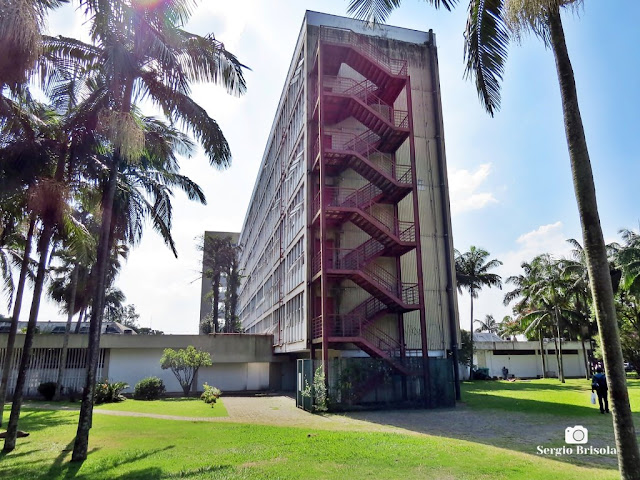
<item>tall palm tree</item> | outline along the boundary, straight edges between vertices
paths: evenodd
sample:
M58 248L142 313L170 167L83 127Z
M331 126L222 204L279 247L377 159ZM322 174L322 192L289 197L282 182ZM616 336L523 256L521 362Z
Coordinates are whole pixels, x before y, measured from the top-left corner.
M476 332L484 332L495 333L497 334L500 329L500 323L496 321L492 314L487 314L484 321L479 320L475 320L475 323L479 324L479 326L476 330Z
M50 272L51 279L48 289L49 296L64 306L60 309L67 314L67 319L63 341L58 362L58 368L54 400L59 400L62 393L64 377L68 353L68 348L72 319L77 311L82 311L82 307L76 309L76 301L78 297L78 286L85 286L87 282L88 272L87 266L92 262L92 255L95 251L95 237L92 233L90 227L92 216L90 212L79 208L73 214L87 229L79 239L66 238L66 245L52 254L58 261L59 265L50 267ZM77 235L77 231L70 234Z
M12 127L12 121L4 121L5 128L12 128L6 148L2 151L10 163L16 154L19 163L22 155L41 164L39 174L28 185L27 209L35 218L39 219L41 227L35 230L38 232L37 250L39 258L27 328L24 341L5 444L5 448L8 452L14 448L26 374L30 359L32 345L45 278L50 244L55 232L75 227L66 216L67 207L66 202L69 196L68 186L65 182L65 167L67 155L66 137L60 127L60 116L47 107L34 102L29 105L32 114L38 121L24 129L25 122L16 122L16 128ZM19 309L14 308L14 321L17 329Z
M202 275L206 278L211 279L211 291L210 295L212 303L212 320L210 325L206 319L201 326L202 333L216 333L220 330L219 321L220 287L223 273L228 272L232 265L236 257L236 249L233 245L230 237L226 237L210 236L205 234L197 248L203 251L203 256Z
M468 252L461 253L457 250L454 251L455 257L456 279L460 293L463 289L469 292L470 298L470 336L471 346L473 350L473 300L478 297L479 292L484 286L502 288L502 283L500 275L489 272L503 264L498 259L488 259L490 255L488 251L474 246L471 246ZM472 372L470 372L470 379L472 376Z
M118 173L122 164L135 164L144 149L144 131L134 118L135 101L148 97L172 121L181 124L195 136L214 166L227 167L231 158L228 145L217 123L190 96L192 82L211 82L224 86L230 94L244 93L243 65L211 35L203 37L186 32L181 28L191 16L195 2L188 0L170 0L154 2L83 0L83 4L90 19L92 45L66 38L48 39L49 53L47 69L62 71L70 62L83 65L87 83L94 87L80 108L113 147L113 154L108 165L108 178L104 184L102 226L98 246L96 270L96 293L91 315L87 376L72 461L86 460L100 336L99 328L103 314L105 278L112 220L111 212L115 197Z
M520 39L525 32L531 31L553 51L561 94L564 123L574 187L582 230L595 312L602 342L603 355L613 408L613 423L621 475L623 479L640 479L640 454L630 407L615 308L614 294L611 285L607 253L599 217L593 174L580 112L575 79L565 39L561 16L561 8L574 10L582 4L583 0L469 0L469 13L465 33L465 76L474 79L481 103L491 116L499 109L501 84L510 38ZM362 18L384 21L390 12L401 5L401 0L351 0L349 11ZM437 8L441 5L450 10L458 0L427 0Z
M225 295L225 331L228 333L236 333L241 331L241 326L237 315L238 291L242 275L241 274L238 263L239 247L234 247L235 252L230 262L226 273L227 277L227 289Z
M0 380L0 424L2 426L4 406L6 399L7 389L9 377L12 366L12 361L19 318L27 275L30 273L29 268L31 257L30 257L33 240L36 221L35 215L30 215L28 231L26 235L19 277L13 307L10 330L5 351L5 360L3 365L2 376Z

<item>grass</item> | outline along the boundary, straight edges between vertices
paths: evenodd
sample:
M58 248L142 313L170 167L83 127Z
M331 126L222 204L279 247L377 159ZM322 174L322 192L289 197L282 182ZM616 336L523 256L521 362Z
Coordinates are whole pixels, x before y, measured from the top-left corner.
M540 379L542 380L507 382L503 381L486 381L464 382L462 386L463 401L470 407L476 409L497 409L507 411L575 417L585 416L592 417L598 406L590 404L591 382L585 379L568 379L564 385L556 379ZM628 379L628 386L631 406L634 413L640 414L640 379Z
M166 399L148 401L129 399L123 402L104 404L95 407L96 409L164 415L188 417L226 417L228 414L222 399L219 399L213 407L196 398L168 398Z
M581 467L544 458L466 441L440 437L368 432L337 432L299 428L207 422L179 422L137 417L95 416L90 441L91 450L88 460L81 464L68 463L77 421L77 412L26 409L20 427L33 433L30 437L19 440L18 449L8 454L0 454L0 478L25 479L32 480L73 478L80 479L142 479L146 480L180 478L199 479L365 479L374 478L401 479L410 478L433 479L553 479L618 479L616 470Z
M520 479L615 479L620 477L613 465L585 464L578 459L545 457L531 454L531 446L525 442L527 433L516 428L498 437L454 438L452 434L418 435L354 431L333 431L303 428L192 421L170 421L154 418L95 415L91 433L89 458L82 465L69 462L77 420L77 411L55 411L42 408L24 408L20 428L32 432L30 437L18 440L18 449L8 454L0 453L0 478L33 480L56 479L142 479L146 480L179 478L200 479L340 479L397 478L493 480ZM586 380L568 380L565 385L551 379L513 382L467 382L463 384L463 399L469 411L481 418L495 418L496 412L508 423L523 418L531 424L550 425L553 432L553 446L564 445L561 438L555 439L557 427L579 424L587 426L595 439L607 439L612 430L610 417L598 414L597 407L589 404L590 382ZM226 415L223 403L218 403L213 409L197 399L169 399L149 402L131 400L98 407L104 409L194 417ZM640 380L629 379L629 390L632 408L640 426Z

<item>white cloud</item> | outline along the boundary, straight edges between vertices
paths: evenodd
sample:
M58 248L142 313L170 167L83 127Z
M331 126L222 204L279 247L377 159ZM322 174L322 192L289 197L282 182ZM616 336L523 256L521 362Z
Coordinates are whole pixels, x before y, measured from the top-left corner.
M491 169L491 163L481 164L474 172L464 169L454 170L449 176L450 193L452 214L456 214L481 209L498 201L491 192L478 192L477 190L482 186L489 176Z

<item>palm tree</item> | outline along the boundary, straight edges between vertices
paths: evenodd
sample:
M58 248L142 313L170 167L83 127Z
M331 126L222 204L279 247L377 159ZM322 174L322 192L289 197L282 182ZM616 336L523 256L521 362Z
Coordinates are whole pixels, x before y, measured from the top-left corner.
M92 45L66 38L47 39L48 55L47 72L64 71L69 63L82 64L85 83L94 87L78 108L112 145L113 153L108 164L108 177L104 183L103 210L96 266L96 293L91 314L87 375L72 461L86 460L100 336L99 328L103 314L106 266L112 221L111 213L115 198L118 173L122 165L134 165L144 150L144 131L135 118L135 100L149 98L173 122L180 123L196 137L214 166L225 167L231 162L229 147L217 123L190 96L192 82L211 82L224 86L230 94L244 93L243 65L211 35L203 37L185 32L181 27L190 19L193 2L189 0L170 0L145 4L123 0L115 1L83 0L85 10L90 17Z
M86 287L88 272L87 266L93 261L92 255L95 250L95 237L91 232L91 222L93 218L90 212L79 208L73 214L88 230L82 232L81 238L65 238L66 247L60 248L51 255L58 260L59 265L50 268L51 279L48 289L49 296L63 306L62 311L67 313L67 321L59 361L54 400L59 400L61 395L68 353L68 346L72 319L76 312L82 312L83 306L79 305L76 309L76 301L78 297L79 286ZM74 230L71 235L78 235Z
M503 338L508 337L512 337L518 334L523 333L521 325L519 321L514 319L510 315L506 315L498 325L498 335Z
M201 325L201 331L204 333L216 333L220 330L219 322L220 286L223 273L228 272L232 265L236 257L236 250L230 237L222 237L205 234L197 248L203 251L203 268L202 275L206 278L210 278L212 285L210 296L212 300L212 320L210 325L206 319Z
M541 315L532 316L522 319L531 312L540 311L540 306L538 300L535 296L535 292L534 287L538 281L540 266L539 258L535 257L532 262L522 262L521 267L525 273L514 276L511 276L506 279L506 283L515 285L515 288L505 294L503 302L505 306L517 300L513 310L517 317L513 322L517 327L520 332L525 334L528 339L532 339L536 338L539 342L542 359L542 374L545 379L547 375L547 367L544 343L545 334L552 331L551 327L548 321L550 317L540 318ZM554 338L556 337L551 333Z
M625 290L637 293L640 293L640 235L630 230L625 229L620 232L625 242L624 246L620 248L616 255L617 262L620 264L623 270L622 282L622 286Z
M235 247L235 252L228 267L226 274L227 276L227 289L225 295L225 331L228 333L236 333L241 331L241 326L237 314L238 290L242 276L239 269L238 261L239 247Z
M481 103L492 117L500 105L500 90L510 37L520 39L525 32L531 31L553 51L561 94L566 137L588 268L596 318L601 336L603 355L613 408L613 423L621 475L623 479L640 479L640 456L630 407L615 308L614 294L611 286L607 253L599 217L592 169L579 107L574 75L565 39L560 9L577 9L583 0L470 0L465 36L466 77L474 79ZM401 5L401 0L351 0L348 11L361 18L384 21L390 12ZM437 8L441 5L450 10L458 0L427 0Z
M2 426L4 406L6 400L7 388L10 373L12 366L13 353L17 331L19 318L26 280L29 273L30 256L33 240L36 219L33 214L30 218L28 230L26 236L18 283L16 291L9 334L5 351L5 360L3 365L2 376L0 383L0 424Z
M455 257L456 279L460 293L464 289L468 291L470 295L470 327L471 347L473 350L473 302L474 298L478 298L478 293L484 286L501 288L502 284L500 276L489 271L503 264L497 259L488 260L489 252L481 248L471 246L468 252L462 253L455 249ZM470 372L470 379L472 379L472 372Z
M27 329L25 337L5 444L5 450L10 451L14 448L26 374L30 359L31 350L45 277L51 240L55 232L75 228L66 216L66 203L69 197L69 190L65 180L65 167L67 155L66 142L67 136L60 128L59 115L51 110L34 102L30 105L33 116L38 118L38 122L26 129L18 128L18 132L12 131L10 142L4 151L10 161L16 153L19 159L21 153L26 154L28 158L37 159L44 169L29 185L27 207L34 217L39 219L41 224L39 231L37 248L39 259ZM10 127L12 122L8 121L5 126ZM19 138L25 138L27 142L21 142ZM23 122L17 125L23 128ZM17 314L15 320L17 326ZM81 154L80 148L77 153Z
M26 82L34 69L42 47L42 31L46 10L56 8L69 0L9 0L0 3L0 51L4 52L0 59L0 93L5 86L14 91Z
M500 325L491 314L487 314L484 321L479 320L475 320L475 323L479 324L479 328L476 329L476 332L486 332L493 333L497 334L500 329Z

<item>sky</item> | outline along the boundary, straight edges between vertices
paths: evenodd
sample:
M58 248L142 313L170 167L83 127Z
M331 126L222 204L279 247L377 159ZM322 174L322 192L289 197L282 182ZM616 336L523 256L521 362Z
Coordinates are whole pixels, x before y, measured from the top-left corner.
M558 256L570 254L566 238L582 239L574 194L553 54L535 37L525 37L519 45L511 44L503 83L501 110L492 118L481 108L473 83L463 79L463 33L467 12L465 0L452 12L436 10L425 1L407 0L388 18L388 24L418 30L433 29L437 38L446 153L451 201L454 247L463 252L473 245L486 249L504 265L495 271L503 277L520 274L520 263L546 251ZM192 96L219 122L234 155L231 168L221 171L210 167L202 152L182 161L182 172L200 184L209 200L205 207L194 203L178 192L174 199L173 234L179 254L177 260L150 227L122 270L116 284L140 313L140 325L176 334L197 333L200 301L199 256L195 239L205 231L237 231L241 229L305 10L312 10L346 16L347 0L236 0L232 2L202 1L185 29L200 34L212 33L251 70L246 71L248 90L244 97L232 97L213 85L195 85ZM564 29L576 79L582 117L596 184L600 217L606 241L617 240L620 228L637 229L640 221L638 182L640 178L639 122L636 115L640 107L640 56L637 52L637 19L640 15L640 3L636 0L591 0L575 14L563 14ZM84 19L71 7L63 7L49 17L48 33L86 38ZM474 318L483 319L488 313L500 320L511 311L501 303L506 287L481 291L474 305ZM40 321L64 320L56 306L47 300L41 305ZM469 330L469 296L459 295L460 325ZM27 295L23 312L31 300Z

